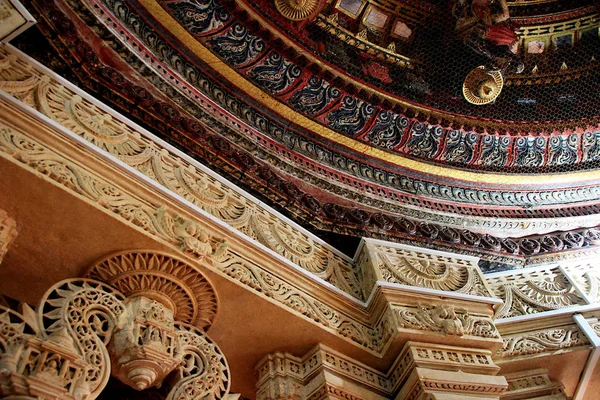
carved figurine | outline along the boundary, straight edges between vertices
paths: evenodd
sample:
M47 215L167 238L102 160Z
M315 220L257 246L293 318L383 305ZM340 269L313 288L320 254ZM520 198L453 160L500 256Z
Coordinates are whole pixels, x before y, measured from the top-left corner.
M486 66L489 70L505 70L510 69L518 74L524 70L524 65L518 55L519 45L519 37L516 32L515 27L511 21L506 0L456 0L452 11L456 19L456 32L459 38L469 47L489 60Z

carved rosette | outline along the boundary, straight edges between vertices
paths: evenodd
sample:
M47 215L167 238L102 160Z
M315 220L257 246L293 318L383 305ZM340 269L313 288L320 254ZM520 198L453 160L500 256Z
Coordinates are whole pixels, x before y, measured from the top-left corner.
M306 19L315 13L319 8L321 1L319 0L275 0L275 5L280 14L286 18L293 21L300 21Z
M212 323L217 311L217 301L214 289L204 276L189 264L173 256L149 251L139 251L137 252L124 252L112 255L98 262L89 270L87 277L103 281L108 283L129 297L141 295L165 304L172 311L174 319L194 325L206 330Z

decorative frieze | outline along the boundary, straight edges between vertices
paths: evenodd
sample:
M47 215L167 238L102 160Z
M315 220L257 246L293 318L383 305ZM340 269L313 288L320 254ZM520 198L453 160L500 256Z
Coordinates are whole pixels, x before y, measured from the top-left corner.
M10 245L17 235L16 224L14 220L10 218L4 210L0 209L0 264L2 261L4 256L8 250Z
M589 345L589 341L577 325L560 326L548 327L541 329L503 335L503 345L496 355L497 361L501 362L516 358L524 357L530 357L533 355L549 354L568 349Z
M493 320L490 316L470 314L466 309L456 309L450 305L439 304L425 305L421 305L414 307L402 306L393 304L391 307L397 319L399 329L421 330L431 332L438 332L447 336L476 336L481 338L496 339L500 339L500 335L494 324Z
M340 288L355 296L360 296L359 287L352 263L298 228L285 221L239 192L225 185L208 173L169 151L105 112L91 102L47 76L42 74L13 55L1 52L0 69L8 77L0 80L0 88L102 149L159 183L170 190L303 268L327 280L332 277ZM208 249L203 233L193 224L183 224L174 232L181 237L181 246L187 251L203 257Z

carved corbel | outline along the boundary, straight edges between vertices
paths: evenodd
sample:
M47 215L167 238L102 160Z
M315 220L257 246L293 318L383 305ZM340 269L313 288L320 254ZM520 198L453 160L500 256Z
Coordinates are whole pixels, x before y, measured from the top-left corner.
M218 346L209 339L203 330L185 322L194 322L203 327L209 326L216 310L216 298L211 287L202 275L183 262L158 253L143 252L139 253L124 253L110 257L95 265L89 274L112 280L124 293L100 281L91 279L70 279L55 284L43 297L36 311L36 322L31 324L30 318L6 308L0 308L0 398L18 398L89 400L96 398L105 387L111 374L126 384L138 390L165 384L170 388L167 400L218 399L226 398L230 382L228 365ZM176 321L178 315L185 321Z

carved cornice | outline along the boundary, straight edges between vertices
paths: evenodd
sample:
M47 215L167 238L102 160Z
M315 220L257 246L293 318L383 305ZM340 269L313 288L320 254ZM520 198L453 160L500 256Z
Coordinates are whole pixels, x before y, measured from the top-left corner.
M369 254L367 259L361 260L360 269L363 274L363 286L367 291L371 290L375 280L367 276L374 274L376 280L382 280L387 282L444 291L453 292L485 297L495 297L486 285L485 280L479 268L475 259L465 258L456 258L449 256L412 250L408 247L384 245L370 240L365 240L365 244L360 250ZM373 269L373 272L368 272L367 269Z

